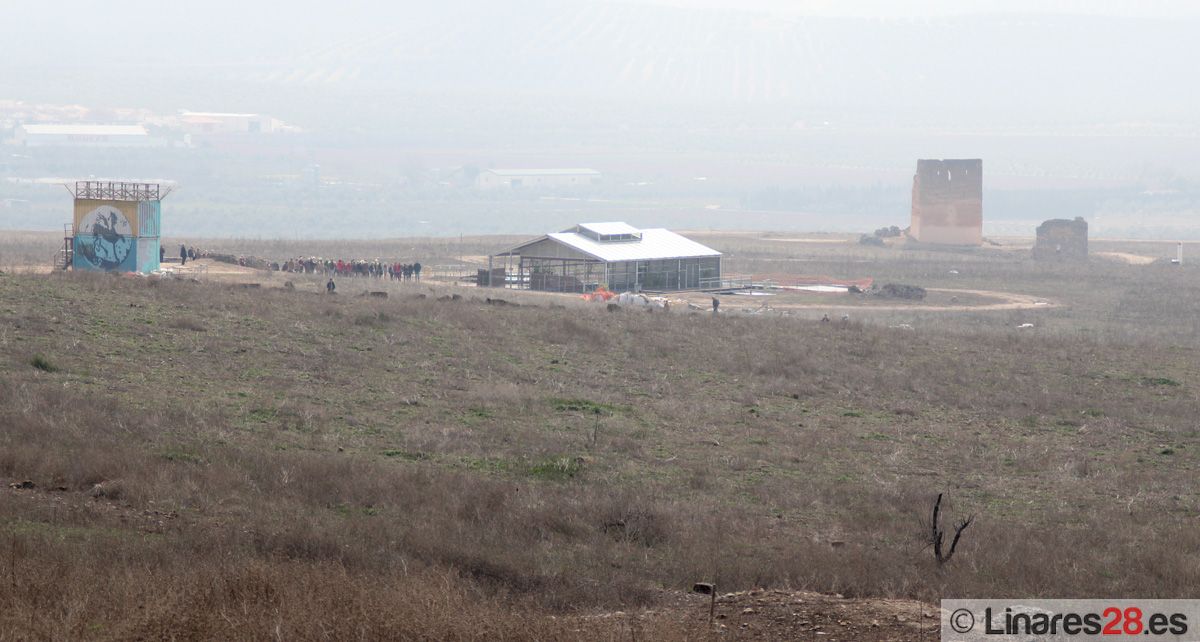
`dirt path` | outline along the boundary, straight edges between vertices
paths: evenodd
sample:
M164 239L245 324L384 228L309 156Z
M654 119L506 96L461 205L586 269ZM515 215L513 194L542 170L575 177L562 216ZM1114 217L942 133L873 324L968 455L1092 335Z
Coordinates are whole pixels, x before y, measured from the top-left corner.
M244 277L248 278L257 276L261 280L265 275L280 274L216 261L209 259L195 259L182 266L178 263L162 263L160 269L163 273L178 277L194 277L198 278L206 276L217 278ZM12 266L11 270L15 273L38 274L50 274L56 270L49 265L24 264Z
M962 312L1046 309L1060 307L1059 303L1031 295L986 290L931 288L927 290L951 297L985 298L992 302L975 303L971 302L929 305L920 302L904 303L859 304L855 305L835 303L836 298L850 295L826 294L821 296L830 297L830 303L812 302L809 296L802 301L789 301L787 293L771 297L746 297L746 304L766 304L774 311L805 310L873 312ZM679 298L704 308L709 308L711 296L704 293L688 293ZM736 300L743 297L724 297L725 300L734 299L729 306L735 308L744 302Z
M1045 309L1059 307L1059 304L1040 297L1022 294L983 290L930 288L927 290L954 295L971 295L999 299L996 303L977 305L959 305L931 306L920 308L924 310L945 311L989 311L1006 310ZM903 306L895 306L894 309L908 309ZM869 309L881 309L876 306Z
M173 276L187 278L211 278L219 280L237 281L252 280L263 281L284 273L274 272L217 261L210 259L196 259L189 261L185 266L177 263L165 263L160 266L162 272Z
M752 590L721 595L717 598L711 626L709 620L710 596L695 594L674 594L666 596L663 607L645 612L620 612L582 618L585 631L591 625L609 632L618 624L631 632L631 639L640 639L634 629L655 630L657 624L671 631L684 632L689 639L772 640L819 640L823 642L915 642L939 639L939 610L935 605L909 600L875 599L850 599L837 595L781 590Z
M15 274L50 274L56 270L48 264L44 265L38 264L17 264L13 265L0 267L0 270L5 270L10 271Z
M757 240L776 242L798 243L813 244L848 244L852 241L848 239L826 238L783 238L765 237Z
M1153 257L1124 252L1095 252L1094 255L1106 258L1115 259L1131 265L1148 265L1153 263L1157 260Z
M836 303L837 298L849 295L823 294L817 296L828 299L828 303L813 300L812 296L798 296L782 290L769 297L722 297L728 304L722 308L730 311L766 303L772 311L877 312L978 312L1047 309L1062 307L1059 303L1031 295L987 290L928 288L928 292L941 294L940 299L963 297L969 299L961 303L941 304L926 304L922 302L894 303L872 297L868 301L855 304ZM239 283L246 282L281 283L291 276L284 273L267 271L204 259L199 259L184 266L164 263L162 271L176 277ZM669 295L672 300L686 302L704 309L710 309L711 295L703 292L688 292ZM506 296L544 295L553 298L579 299L579 295L522 291L518 294L512 291L504 290ZM48 273L53 270L39 266L18 266L13 272L35 272ZM297 284L303 279L305 275L296 275ZM493 293L480 289L480 295ZM381 287L392 283L380 281ZM355 278L347 283L358 283Z

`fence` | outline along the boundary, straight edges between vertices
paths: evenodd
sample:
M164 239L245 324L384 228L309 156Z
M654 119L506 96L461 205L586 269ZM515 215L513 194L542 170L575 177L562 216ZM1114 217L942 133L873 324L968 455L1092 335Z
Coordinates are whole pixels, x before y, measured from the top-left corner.
M734 277L726 276L721 278L703 279L700 280L700 290L707 290L744 289L754 286L751 278L747 277Z

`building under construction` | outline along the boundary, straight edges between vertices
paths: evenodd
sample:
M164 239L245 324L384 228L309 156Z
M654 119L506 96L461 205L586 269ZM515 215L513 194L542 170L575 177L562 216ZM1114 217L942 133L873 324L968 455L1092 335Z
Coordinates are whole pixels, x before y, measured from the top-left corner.
M614 292L637 291L671 291L721 288L721 253L666 229L638 229L621 222L579 224L561 232L547 234L490 257L488 271L481 271L479 282L480 286L507 287L556 292L590 292L603 285Z

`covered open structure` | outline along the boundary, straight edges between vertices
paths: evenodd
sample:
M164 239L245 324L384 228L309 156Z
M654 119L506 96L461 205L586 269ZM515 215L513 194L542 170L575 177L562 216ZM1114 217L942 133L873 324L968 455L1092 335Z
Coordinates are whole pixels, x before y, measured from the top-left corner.
M638 229L622 222L580 224L558 233L550 233L489 257L489 270L479 276L481 286L509 287L558 292L590 292L603 285L614 292L635 291L671 291L721 288L721 253L666 229Z

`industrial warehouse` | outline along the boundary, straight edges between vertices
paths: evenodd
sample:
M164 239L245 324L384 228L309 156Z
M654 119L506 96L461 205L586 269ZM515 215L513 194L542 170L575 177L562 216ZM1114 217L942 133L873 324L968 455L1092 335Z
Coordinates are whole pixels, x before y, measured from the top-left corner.
M483 285L555 292L589 292L603 285L614 292L635 291L676 291L721 287L721 253L666 229L639 229L622 222L579 224L562 232L547 234L490 257L488 270L478 282ZM496 265L498 259L503 259L503 265Z
M568 188L590 186L599 184L603 177L601 172L588 168L554 168L552 169L488 169L481 171L475 179L475 186L480 189L515 188L539 188L543 189Z

